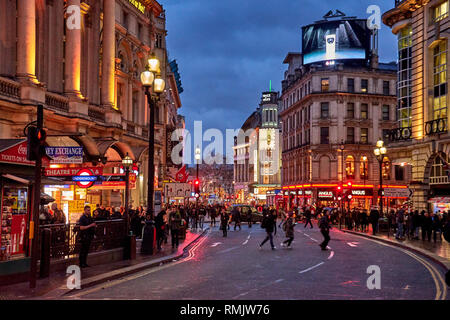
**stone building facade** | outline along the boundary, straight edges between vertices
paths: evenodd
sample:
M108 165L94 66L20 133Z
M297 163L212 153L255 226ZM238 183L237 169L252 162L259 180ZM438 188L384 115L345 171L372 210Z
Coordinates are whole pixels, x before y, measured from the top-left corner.
M379 164L373 153L375 142L396 126L396 65L364 62L350 64L337 62L331 65L319 64L303 65L302 53L289 53L283 62L288 65L282 85L282 91L280 107L280 115L282 123L282 178L283 194L288 207L305 204L321 203L332 205L337 203L337 186L341 185L345 190L348 182L353 183L352 191L354 195L351 205L367 208L376 203L379 184ZM383 183L393 187L404 185L409 177L407 171L388 156L383 165Z
M170 68L166 48L165 12L160 4L154 0L133 1L129 0L65 0L7 0L0 3L0 105L0 139L17 139L24 138L23 130L26 124L36 119L36 104L44 104L44 126L47 131L47 142L49 146L82 146L84 154L82 167L102 167L104 173L120 173L121 160L128 154L135 162L136 186L131 192L131 206L145 205L147 201L148 133L149 110L140 80L140 74L144 70L149 57L153 51L161 61L161 76L166 80L166 88L156 109L155 156L156 190L162 190L162 183L167 171L166 162L167 133L177 126L177 110L182 106L174 75ZM98 187L85 201L111 206L117 206L123 204L123 190ZM80 11L79 26L77 22L77 7Z
M448 165L450 150L450 135L448 131L448 126L450 114L449 109L448 82L448 50L449 46L448 39L450 33L449 2L440 0L396 0L394 8L383 14L383 21L398 38L398 54L399 58L397 87L398 91L398 100L397 107L399 115L398 127L391 135L389 150L390 157L396 161L408 163L412 172L410 186L414 191L413 198L413 204L416 209L443 210L450 210L450 183Z

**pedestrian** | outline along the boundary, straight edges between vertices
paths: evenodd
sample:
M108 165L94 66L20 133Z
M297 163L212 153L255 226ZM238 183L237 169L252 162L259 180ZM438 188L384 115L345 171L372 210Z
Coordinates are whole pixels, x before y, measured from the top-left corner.
M166 215L166 211L165 210L161 210L155 219L156 236L157 246L157 250L161 252L162 246L162 244L164 240L165 234L165 227L164 216Z
M252 211L250 207L249 210L247 212L247 217L248 227L251 228L252 226Z
M266 215L264 215L263 220L261 224L261 228L265 229L266 233L267 233L266 237L263 241L259 246L259 249L262 249L262 247L269 239L272 250L274 250L277 248L274 245L273 241L273 237L272 233L276 234L277 229L276 226L276 215L266 211Z
M220 228L223 232L223 237L227 237L228 225L229 218L228 214L225 209L224 207L221 208L220 219Z
M61 210L57 207L57 203L52 203L51 207L53 212L53 223L58 224L65 224L66 222L66 218L62 210Z
M215 207L211 207L210 212L210 227L215 227L216 223L216 211Z
M439 231L439 239L442 240L442 222L439 213L433 215L432 220L433 220L432 225L433 237L433 241L436 242L437 234Z
M199 226L203 231L203 226L204 220L206 213L205 207L201 206L198 211Z
M170 222L172 240L171 245L172 243L172 249L177 248L178 248L179 244L179 231L181 227L181 219L182 221L181 215L178 209L174 208L170 214L169 219L169 224Z
M310 225L311 230L313 227L311 220L312 216L310 208L308 207L305 212L305 217L306 221L304 227L305 229L309 223Z
M236 227L239 226L239 230L241 230L240 217L240 213L239 208L235 207L234 207L231 214L232 214L232 218L235 223L234 227L234 231L236 231Z
M327 214L327 212L326 210L323 214L323 215L319 221L319 227L322 234L324 238L324 241L318 246L320 246L322 250L327 250L327 246L330 240L329 231L331 228L331 226L330 226Z
M433 222L431 217L429 213L423 210L424 216L423 215L422 230L422 240L428 239L428 241L431 241L431 237L432 227Z
M397 230L395 237L395 238L399 240L402 238L403 238L403 230L404 216L404 212L403 208L400 208L397 212L396 216Z
M142 238L143 238L141 246L141 253L144 254L153 254L154 246L156 239L155 225L155 221L153 220L153 216L149 213L148 213L144 222L145 225L143 229L143 234Z
M80 268L90 267L87 263L87 259L90 246L95 234L96 223L94 221L91 216L91 209L87 204L84 208L84 214L80 217L79 222L80 237L81 245L79 257L79 264Z
M380 215L379 212L378 208L374 207L373 207L370 213L370 219L372 226L373 235L377 235L376 234L378 231L378 224Z
M283 242L281 244L282 247L291 248L291 244L294 239L294 227L296 224L293 217L293 213L289 213L288 216L285 221L284 221L282 226L285 233L287 239Z

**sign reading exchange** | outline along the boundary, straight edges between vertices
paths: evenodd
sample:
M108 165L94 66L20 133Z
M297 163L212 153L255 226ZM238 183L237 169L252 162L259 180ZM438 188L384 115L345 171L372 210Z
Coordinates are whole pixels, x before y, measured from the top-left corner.
M48 156L53 159L49 163L56 164L83 164L83 147L46 147L45 149Z

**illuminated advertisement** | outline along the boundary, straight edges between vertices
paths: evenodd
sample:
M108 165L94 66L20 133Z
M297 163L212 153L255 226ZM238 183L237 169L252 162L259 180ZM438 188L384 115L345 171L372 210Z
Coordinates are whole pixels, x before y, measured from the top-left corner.
M329 62L337 60L353 60L366 59L370 48L370 31L366 25L366 20L362 19L347 20L326 21L306 26L302 28L303 34L302 48L304 64L309 64L317 62Z

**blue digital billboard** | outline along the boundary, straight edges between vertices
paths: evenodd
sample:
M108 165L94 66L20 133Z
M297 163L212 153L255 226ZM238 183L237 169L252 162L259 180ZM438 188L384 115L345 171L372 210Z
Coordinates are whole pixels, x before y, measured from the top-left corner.
M349 20L339 20L318 22L302 28L303 35L302 42L303 64L309 64L317 62L324 62L340 60L363 60L367 59L370 48L371 31L367 27L366 20L362 19L353 19Z

